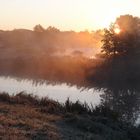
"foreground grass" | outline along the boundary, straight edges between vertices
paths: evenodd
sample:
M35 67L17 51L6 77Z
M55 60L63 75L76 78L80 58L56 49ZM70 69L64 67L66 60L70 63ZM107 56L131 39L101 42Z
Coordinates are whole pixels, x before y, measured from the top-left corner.
M47 114L42 113L40 108L34 105L36 99L32 99L34 98L30 95L28 95L21 93L19 94L14 96L10 96L6 93L1 93L0 96L0 139L11 140L21 140L32 139L36 140L41 139L39 140L45 139L43 140L47 139L51 140L52 139L56 140L59 139L57 127L51 122L58 120L60 119L56 115L50 114L45 115Z
M118 114L102 106L96 107L97 108L90 107L86 104L82 104L78 101L74 103L70 102L68 98L65 104L61 104L55 101L51 100L47 98L39 98L35 96L22 92L18 94L11 96L7 93L1 93L0 96L0 139L24 140L28 139L39 140L71 140L129 140L140 140L140 127L135 127L127 123L120 120Z

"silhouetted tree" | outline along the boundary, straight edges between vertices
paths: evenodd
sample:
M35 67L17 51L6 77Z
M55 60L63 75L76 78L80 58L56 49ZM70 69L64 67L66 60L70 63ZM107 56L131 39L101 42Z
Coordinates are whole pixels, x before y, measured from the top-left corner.
M116 19L116 21L108 28L110 29L105 29L104 32L103 41L102 39L103 44L101 48L102 49L102 53L100 53L104 55L104 61L101 62L101 64L98 64L96 70L92 70L95 71L90 75L89 76L91 80L95 83L98 83L105 86L108 85L112 86L117 85L125 85L126 83L130 85L134 84L139 84L140 80L140 20L138 17L134 17L130 15L123 15Z
M56 32L60 32L60 30L55 27L51 26L50 26L45 30L47 31Z
M108 31L108 29L104 29L104 37L102 41L103 42L102 51L103 52L105 52L107 56L113 53L115 53L115 44L113 43L115 43L113 39L114 39L115 34L113 29L114 27L114 25L112 24L109 29Z
M104 51L107 55L107 56L119 54L131 54L139 52L140 48L140 19L138 17L134 17L130 15L123 15L116 19L115 23L112 24L109 29L105 29L104 32L104 36L102 42L103 42L102 51L103 53ZM120 33L116 33L115 31L117 27L119 31L120 29Z
M46 30L39 24L35 26L34 29L35 32L44 32Z

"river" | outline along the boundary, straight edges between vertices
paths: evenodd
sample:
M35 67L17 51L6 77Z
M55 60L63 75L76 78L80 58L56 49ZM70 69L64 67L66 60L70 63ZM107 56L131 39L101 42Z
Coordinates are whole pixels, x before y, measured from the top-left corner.
M78 100L83 103L85 102L90 105L90 104L94 105L94 106L99 104L100 102L100 96L101 92L98 91L93 89L84 90L80 89L75 86L71 86L71 87L65 84L53 85L45 83L39 84L33 82L35 81L24 79L20 79L8 77L1 76L0 79L0 92L7 92L10 94L14 94L18 93L22 91L24 91L27 93L39 96L40 97L46 97L46 96L50 98L51 99L56 100L62 103L64 103L67 99L68 98L73 102L77 101Z

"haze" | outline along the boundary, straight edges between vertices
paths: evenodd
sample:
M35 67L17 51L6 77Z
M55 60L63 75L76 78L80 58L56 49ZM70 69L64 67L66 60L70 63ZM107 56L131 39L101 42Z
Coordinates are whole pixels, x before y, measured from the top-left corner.
M10 30L20 28L32 29L36 24L40 24L44 26L44 27L48 27L49 25L54 26L60 29L61 30L73 30L77 31L86 30L95 30L101 28L103 28L109 26L110 22L113 22L117 16L129 13L136 16L140 16L139 8L140 2L139 0L103 0L58 0L4 0L0 0L0 29L6 30Z

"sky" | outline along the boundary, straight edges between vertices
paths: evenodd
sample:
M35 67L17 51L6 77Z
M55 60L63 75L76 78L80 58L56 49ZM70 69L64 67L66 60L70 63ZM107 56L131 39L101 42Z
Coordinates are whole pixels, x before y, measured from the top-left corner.
M0 29L5 30L9 30L21 28L32 29L35 25L40 24L45 28L49 26L54 26L61 30L73 30L77 31L90 30L94 30L107 27L111 24L110 23L115 21L116 17L126 14L131 14L135 16L139 16L140 18L140 0L0 0Z

